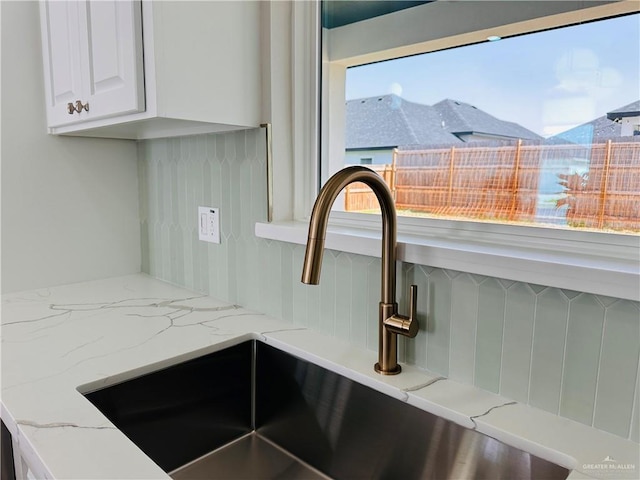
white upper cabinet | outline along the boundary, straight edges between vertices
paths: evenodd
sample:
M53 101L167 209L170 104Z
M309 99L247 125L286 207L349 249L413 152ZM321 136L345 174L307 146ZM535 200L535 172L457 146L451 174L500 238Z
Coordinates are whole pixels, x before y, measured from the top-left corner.
M41 17L43 37L43 51L48 122L49 127L55 127L136 112L144 111L144 76L143 71L141 3L137 2L101 1L54 1L41 3Z
M47 0L41 3L41 19L48 125L49 133L112 138L144 139L258 127L261 121L260 1L207 1L203 2L106 0Z
M83 93L80 66L80 47L79 32L77 27L79 14L79 3L61 2L41 3L41 24L43 39L43 52L45 83L45 94L47 105L48 126L65 124L78 119L67 113L67 104L80 99Z
M107 1L106 0L84 2L86 13L80 16L80 31L89 33L87 41L82 43L80 64L84 66L83 72L84 82L88 87L85 97L90 104L90 113L97 118L142 111L144 111L144 75L143 68L141 2Z

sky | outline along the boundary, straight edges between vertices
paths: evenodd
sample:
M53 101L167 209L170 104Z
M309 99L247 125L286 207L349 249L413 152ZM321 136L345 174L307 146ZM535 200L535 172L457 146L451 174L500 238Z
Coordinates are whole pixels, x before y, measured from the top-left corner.
M346 100L394 93L409 101L431 105L447 98L471 104L502 120L515 122L545 137L553 135L590 121L611 111L640 99L640 14L635 14L611 19L436 52L351 68L347 70Z

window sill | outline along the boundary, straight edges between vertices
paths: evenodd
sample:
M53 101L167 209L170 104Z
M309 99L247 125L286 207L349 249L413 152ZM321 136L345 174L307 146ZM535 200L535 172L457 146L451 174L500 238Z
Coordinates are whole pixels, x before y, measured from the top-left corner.
M412 233L410 224L402 227L398 237L397 250L398 260L405 262L542 285L638 301L640 297L640 238L622 235L620 244L613 247L609 244L593 242L574 242L570 240L558 244L556 239L553 249L543 243L551 243L545 235L545 229L539 229L538 241L531 241L531 236L505 235L499 232L491 235L491 242L478 240L472 228L454 232L447 230L446 236L436 234L432 236ZM350 217L349 226L340 221L332 221L328 228L325 244L328 249L370 256L380 257L380 231L364 226L353 226L361 223L365 224L371 222L370 217L366 220ZM271 223L256 223L255 235L262 238L306 245L308 223L300 221Z

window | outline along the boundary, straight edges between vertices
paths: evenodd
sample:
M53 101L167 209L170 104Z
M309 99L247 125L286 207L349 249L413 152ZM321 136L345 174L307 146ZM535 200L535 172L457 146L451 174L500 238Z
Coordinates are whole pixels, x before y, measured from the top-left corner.
M256 223L255 233L259 237L301 244L306 243L308 216L320 186L330 174L345 166L345 133L347 102L361 100L373 102L372 109L384 106L386 92L368 92L360 99L347 96L348 71L397 58L410 58L426 52L439 52L476 44L486 44L489 36L502 37L495 45L517 40L519 35L638 13L638 2L508 1L427 1L410 2L292 2L292 65L295 88L278 89L280 101L272 102L273 106L293 114L290 129L277 129L279 134L291 131L290 137L274 140L274 160L281 165L280 175L274 176L274 192L280 196L290 191L290 201L283 203L277 196L274 203L275 223ZM398 259L405 262L634 300L640 300L640 236L636 233L606 233L594 230L518 225L481 221L477 218L463 221L419 216L402 216L398 222ZM373 256L380 255L380 221L375 214L335 211L331 215L325 246L334 250ZM557 179L574 189L585 183L589 157L583 151L571 155L572 171L562 170L567 160L546 157L547 177L537 177L546 185L553 185ZM371 168L382 168L382 175L392 175L384 166L393 163L392 154L375 147L369 150L352 149L353 163L359 163L361 158L372 158ZM451 98L451 108L466 107L482 111L486 106L464 98ZM460 141L482 142L484 132L458 130L456 135ZM334 8L352 10L340 23L331 23L336 17L329 11ZM461 72L470 89L482 90L469 72ZM291 177L286 167L288 139L293 147ZM624 176L616 187L627 188L636 181L632 176ZM638 30L633 38L618 38L622 44L638 45ZM535 192L535 196L557 195L557 191L549 187ZM631 126L639 120L621 116L619 123ZM315 27L323 16L322 43ZM333 207L344 208L344 194ZM319 163L310 161L319 150L321 159ZM627 60L637 68L637 54ZM371 7L369 12L353 12L363 6ZM377 162L382 152L392 159ZM540 53L551 56L556 49L550 48ZM509 117L500 118L496 112L488 112L501 120L511 121ZM491 138L492 142L508 142L513 140ZM575 109L570 103L564 110L572 113ZM408 89L395 95L407 96Z
M474 36L456 35L444 42L402 45L382 52L356 44L374 30L379 37L392 38L405 33L396 30L400 18L425 17L428 30L431 11L444 24L454 8L457 22L471 23L475 15L488 17L494 1L479 7L471 2L460 2L458 6L440 2L396 2L397 11L383 15L363 9L361 17L342 10L345 2L323 2L325 63L323 100L331 105L330 115L340 121L326 123L324 146L329 153L323 164L323 179L346 165L366 162L361 153L376 150L375 161L365 160L388 181L400 216L546 226L616 232L640 232L640 144L632 124L640 116L639 13L623 15L616 9L601 10L583 23L584 14L564 16L562 20L537 20L535 24L512 26L505 36L498 25ZM375 210L376 197L355 184L338 209L363 212ZM503 8L522 2L499 2Z

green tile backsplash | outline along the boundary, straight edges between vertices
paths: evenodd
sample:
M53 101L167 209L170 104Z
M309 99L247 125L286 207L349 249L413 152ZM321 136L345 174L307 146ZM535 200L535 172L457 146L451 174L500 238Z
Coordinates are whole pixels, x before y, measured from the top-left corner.
M604 307L595 296L584 294L573 300L569 314L564 369L574 373L565 377L562 386L560 411L562 415L587 424L591 422L593 417L598 370L600 349L602 338L604 319Z
M217 297L340 338L367 349L377 350L377 305L380 293L380 259L332 251L325 252L320 286L307 286L299 282L305 247L254 237L254 222L266 220L264 130L250 130L237 132L145 141L139 144L140 213L142 232L142 269L154 277ZM404 263L398 277L399 302L406 305L408 284L417 284L421 292L418 305L421 328L416 339L400 342L400 359L449 377L639 442L638 386L640 349L640 307L636 302ZM197 205L220 207L222 244L214 245L197 240Z
M533 345L531 353L531 368L529 382L529 404L551 412L559 411L560 393L562 380L564 351L566 338L566 327L569 308L569 300L565 294L558 289L548 289L537 295L535 306L535 315L533 319Z

